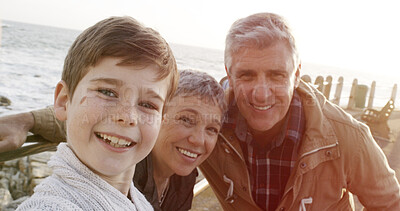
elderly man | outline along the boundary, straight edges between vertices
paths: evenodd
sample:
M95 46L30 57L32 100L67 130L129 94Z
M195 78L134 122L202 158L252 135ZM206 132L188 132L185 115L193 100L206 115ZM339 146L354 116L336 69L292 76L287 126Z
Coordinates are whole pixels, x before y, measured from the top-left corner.
M357 121L337 106L326 100L320 92L299 80L301 65L294 38L288 26L282 17L269 13L259 13L236 21L232 26L226 38L225 58L225 67L229 81L228 96L230 105L227 119L222 127L220 137L212 154L200 167L225 210L354 210L352 194L357 195L362 204L369 210L400 210L400 199L399 184L383 153L373 139L368 128L363 124Z

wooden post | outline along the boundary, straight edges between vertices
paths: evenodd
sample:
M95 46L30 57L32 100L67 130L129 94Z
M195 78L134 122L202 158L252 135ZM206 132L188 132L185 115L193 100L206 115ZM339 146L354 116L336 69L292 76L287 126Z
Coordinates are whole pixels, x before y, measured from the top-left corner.
M324 80L325 79L321 76L317 76L315 80L314 84L318 86L316 88L320 91L322 92Z
M342 76L340 76L338 80L338 81L335 92L334 97L332 101L334 104L339 105L341 96L342 88L343 88L343 84L344 80Z
M312 80L310 76L308 75L304 75L302 77L301 75L301 79L305 82L310 83L312 83Z
M326 78L326 81L323 87L323 93L325 97L329 100L330 94L332 83L332 76L328 75Z
M391 98L393 101L394 103L395 101L395 100L397 93L397 84L394 84L394 86L392 90L392 93Z
M355 107L355 96L358 83L358 80L356 79L354 79L352 85L350 93L349 100L348 104L347 109L351 110L352 109Z
M375 91L376 86L376 82L374 80L371 85L371 89L370 91L368 103L367 108L371 108L369 109L373 108L373 103Z

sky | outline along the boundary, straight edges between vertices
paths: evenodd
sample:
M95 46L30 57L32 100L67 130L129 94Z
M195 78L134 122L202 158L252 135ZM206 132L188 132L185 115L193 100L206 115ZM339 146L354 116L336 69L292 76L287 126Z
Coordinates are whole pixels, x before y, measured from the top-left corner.
M82 30L109 16L129 15L146 25L156 29L169 42L203 47L208 48L223 49L226 34L233 21L257 12L272 12L284 16L288 21L294 32L300 52L303 61L371 72L380 72L398 76L400 81L400 3L396 3L397 0L382 0L378 1L364 0L337 0L333 1L317 0L264 0L260 1L252 0L142 0L62 0L0 0L0 19L10 20Z

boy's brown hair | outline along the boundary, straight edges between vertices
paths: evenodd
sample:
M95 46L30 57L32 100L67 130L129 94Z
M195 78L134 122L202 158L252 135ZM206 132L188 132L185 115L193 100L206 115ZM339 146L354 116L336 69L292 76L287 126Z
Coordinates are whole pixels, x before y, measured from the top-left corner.
M161 36L158 32L150 28L146 27L131 17L126 16L122 17L113 17L103 20L88 28L79 35L71 46L65 59L62 78L66 83L69 89L69 95L71 100L76 87L79 82L87 73L90 67L95 66L99 60L105 57L112 57L121 58L119 65L128 65L141 66L145 67L154 64L159 67L159 71L157 79L160 80L170 76L170 82L167 93L167 101L171 99L176 89L179 75L177 71L177 65L171 49L168 44Z

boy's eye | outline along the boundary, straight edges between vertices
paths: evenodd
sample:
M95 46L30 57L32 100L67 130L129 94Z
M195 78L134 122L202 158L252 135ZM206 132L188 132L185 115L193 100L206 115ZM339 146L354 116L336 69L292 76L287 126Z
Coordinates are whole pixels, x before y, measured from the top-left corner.
M139 103L139 106L141 106L145 108L154 110L158 110L157 106L156 106L151 103L145 102L141 102L143 103Z
M117 97L116 93L114 91L107 89L98 89L97 91L102 94L110 97Z

